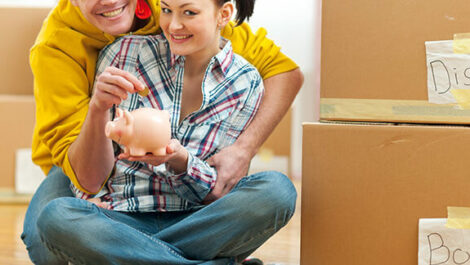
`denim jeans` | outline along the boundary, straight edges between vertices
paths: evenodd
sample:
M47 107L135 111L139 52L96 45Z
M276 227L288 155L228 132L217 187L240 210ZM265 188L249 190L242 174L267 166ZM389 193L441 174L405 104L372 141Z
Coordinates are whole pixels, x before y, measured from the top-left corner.
M60 260L71 261L74 265L87 264L212 264L234 264L242 260L254 251L289 221L295 211L296 191L289 179L278 172L264 172L244 177L230 193L218 200L198 210L179 212L127 213L103 209L87 201L68 197L56 198L49 202L40 213L37 222L37 229L44 245Z
M41 212L46 205L47 204L54 199L61 197L73 197L74 195L70 189L70 179L63 173L61 169L57 167L53 167L39 187L32 198L27 210L24 221L23 233L22 233L21 237L28 251L31 261L35 264L48 264L52 265L61 264L67 264L66 260L59 259L41 242L36 225L38 217Z

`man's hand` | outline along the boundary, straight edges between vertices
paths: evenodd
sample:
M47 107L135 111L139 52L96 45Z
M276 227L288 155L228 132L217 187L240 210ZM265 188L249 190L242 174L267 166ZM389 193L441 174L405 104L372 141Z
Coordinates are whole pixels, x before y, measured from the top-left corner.
M231 190L243 177L247 175L252 156L243 148L241 148L236 145L232 145L222 149L219 153L218 153L211 157L208 162L211 166L215 166L217 173L217 178L215 186L212 191L208 194L204 200L205 203L210 203L222 197L231 191Z

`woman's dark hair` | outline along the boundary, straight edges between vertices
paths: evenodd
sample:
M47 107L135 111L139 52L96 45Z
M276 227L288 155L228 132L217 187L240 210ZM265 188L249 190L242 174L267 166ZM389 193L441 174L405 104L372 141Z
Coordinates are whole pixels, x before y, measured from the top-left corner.
M255 0L234 0L236 3L237 14L236 17L237 24L235 25L237 26L241 25L244 21L249 19L252 15L254 10ZM221 7L224 3L232 1L230 0L216 0L216 1Z

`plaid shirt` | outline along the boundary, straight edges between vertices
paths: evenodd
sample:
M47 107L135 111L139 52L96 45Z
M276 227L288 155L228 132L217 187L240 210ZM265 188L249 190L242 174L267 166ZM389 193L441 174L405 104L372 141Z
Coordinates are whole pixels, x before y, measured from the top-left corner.
M125 36L102 50L98 63L97 76L108 66L114 66L132 73L149 88L150 92L145 98L136 93L128 95L128 99L122 102L119 107L130 111L142 107L149 107L167 110L170 114L172 138L177 138L189 153L187 172L178 175L171 172L165 164L154 166L141 162L133 162L125 160L117 160L115 167L115 171L103 188L95 197L100 197L104 201L108 201L113 209L120 211L140 212L159 211L178 211L198 208L202 206L201 202L214 186L217 178L216 170L204 162L223 148L232 144L252 120L259 105L264 90L261 77L255 68L238 55L234 54L229 41L222 39L222 50L211 59L205 73L202 85L203 100L201 108L180 121L180 115L185 57L171 54L167 41L162 34L154 36ZM78 197L83 198L91 197L72 187Z

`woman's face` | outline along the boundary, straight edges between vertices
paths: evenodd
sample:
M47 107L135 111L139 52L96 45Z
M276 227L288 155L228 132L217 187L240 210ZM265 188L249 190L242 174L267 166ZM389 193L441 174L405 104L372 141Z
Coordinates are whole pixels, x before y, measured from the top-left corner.
M162 11L160 15L160 26L169 42L172 53L185 56L200 54L202 55L213 54L217 52L219 48L220 20L220 14L219 9L214 0L161 0L161 5Z
M93 25L104 32L112 35L116 35L130 32L134 23L135 19L136 0L71 0L71 3L75 6L79 7L84 17Z

